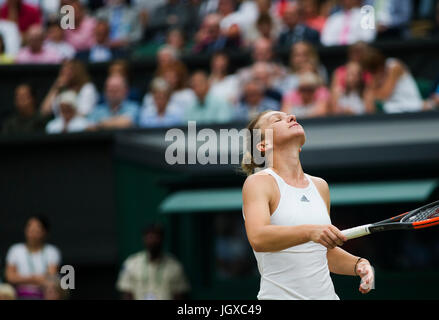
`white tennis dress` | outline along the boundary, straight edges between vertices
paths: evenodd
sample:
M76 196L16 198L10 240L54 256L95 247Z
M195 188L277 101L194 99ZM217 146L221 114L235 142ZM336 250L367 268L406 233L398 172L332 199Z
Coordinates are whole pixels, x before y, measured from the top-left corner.
M260 288L257 298L261 300L265 299L292 300L318 299L323 300L338 300L339 298L335 292L327 262L327 249L322 245L311 241L306 243L288 248L277 252L254 252L261 277ZM289 185L271 169L263 169L276 180L280 193L279 205L271 216L271 225L331 224L330 218L325 203L314 184L309 176L305 175L310 184L305 188L297 188Z

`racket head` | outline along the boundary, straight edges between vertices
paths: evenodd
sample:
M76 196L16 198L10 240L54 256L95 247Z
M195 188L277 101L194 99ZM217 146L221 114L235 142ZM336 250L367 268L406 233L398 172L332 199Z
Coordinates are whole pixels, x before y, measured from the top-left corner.
M415 229L419 228L423 228L433 226L439 224L439 201L436 201L414 210L403 216L400 221L402 223L407 223L412 224Z

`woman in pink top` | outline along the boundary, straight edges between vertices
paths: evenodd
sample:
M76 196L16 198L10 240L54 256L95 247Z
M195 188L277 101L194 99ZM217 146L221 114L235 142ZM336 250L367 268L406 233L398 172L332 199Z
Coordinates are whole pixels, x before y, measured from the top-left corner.
M282 102L282 107L281 111L290 114L295 114L298 118L302 118L323 116L328 113L328 103L330 95L328 90L325 86L321 85L321 80L315 73L309 72L300 76L299 82L299 86L297 89L290 92L285 95Z

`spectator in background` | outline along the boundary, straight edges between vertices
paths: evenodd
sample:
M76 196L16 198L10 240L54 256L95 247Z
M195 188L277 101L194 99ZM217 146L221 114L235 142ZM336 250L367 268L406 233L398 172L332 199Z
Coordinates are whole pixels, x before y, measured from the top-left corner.
M163 246L165 234L163 228L158 225L152 225L145 228L142 233L143 239L143 244L145 249L128 257L124 262L119 275L116 286L122 294L122 299L149 300L157 300L186 299L189 291L190 287L181 264L176 258L169 254L163 252Z
M162 71L170 67L174 67L176 64L180 64L181 63L178 58L178 54L176 50L172 47L168 45L166 45L161 48L160 49L157 54L157 64L156 75L159 76Z
M316 30L321 33L326 22L327 17L321 14L321 1L317 0L299 0L299 5L301 9L303 16L304 24L310 28Z
M22 0L7 0L0 9L0 19L5 19L16 23L21 33L26 33L31 26L35 24L40 25L42 24L42 17L41 12L38 7L30 5L26 3Z
M130 66L128 61L123 59L117 59L112 61L109 65L108 70L108 77L112 75L120 75L125 78L126 81L128 85L129 89L128 99L140 103L141 101L141 96L140 91L137 87L130 85ZM99 101L102 102L104 101Z
M43 286L47 275L57 275L61 260L61 255L59 250L54 246L46 242L49 232L49 224L47 218L40 215L29 217L26 223L25 230L25 243L20 243L12 245L9 249L6 258L6 273L5 271L6 280L16 288L18 299L43 299Z
M112 49L110 45L109 34L109 26L107 21L101 20L97 21L94 32L95 43L91 47L90 49L77 52L76 58L82 61L92 63L102 63L110 61L113 59L119 58L123 55L121 51L116 48Z
M6 134L32 133L37 132L44 132L44 129L49 119L38 111L38 107L34 90L32 86L24 83L17 86L15 90L15 113L4 121L3 128L3 133Z
M185 111L185 121L196 121L203 124L216 123L227 123L231 118L231 109L224 98L215 95L209 90L210 88L208 81L208 75L203 71L195 71L191 78L191 87L197 97L196 102L188 107Z
M287 92L295 89L298 87L300 75L309 72L313 72L319 75L325 85L327 83L328 75L327 71L324 65L320 63L320 59L317 51L313 45L307 42L301 41L294 44L291 48L289 60L289 67L288 74L278 82L277 86L284 95Z
M77 94L74 90L69 90L61 93L58 97L58 103L60 111L58 115L46 125L46 132L50 134L64 133L77 132L84 131L89 125L87 119L77 113L78 106L77 105Z
M282 111L288 114L294 114L298 119L303 118L325 116L328 112L328 104L330 96L329 90L321 84L321 80L315 73L309 72L308 73L302 74L299 79L299 85L297 89L287 93L284 97L281 111Z
M90 130L107 129L119 129L132 127L136 121L139 107L137 103L127 99L128 93L128 85L125 78L119 75L112 75L105 81L105 102L95 107L95 108L88 118L93 125L89 127Z
M82 4L80 0L62 0L61 5L71 5L74 10L74 15L75 29L65 29L65 37L66 41L72 45L77 51L87 50L91 48L95 43L95 38L94 36L96 24L97 22L95 18L87 14L86 10Z
M21 46L22 38L19 30L16 23L6 20L0 18L0 34L3 38L4 51L7 56L15 57L19 51Z
M237 101L239 97L240 91L240 85L237 76L233 74L229 74L229 62L230 64L229 56L224 52L219 51L213 54L211 58L210 67L210 71L209 80L210 89L214 95L220 96L225 98L230 105L234 105Z
M15 300L16 298L16 293L14 287L9 284L4 283L0 283L0 300Z
M27 46L22 48L18 53L15 59L15 62L21 64L56 64L62 62L62 56L58 54L56 50L50 47L44 45L44 29L39 25L32 25L28 30L26 35L27 41Z
M277 46L279 49L282 48L289 47L295 43L301 41L306 41L316 45L319 44L319 39L320 37L318 31L310 28L301 22L300 8L297 2L292 2L284 9L283 18L283 22L284 26L282 31L277 41Z
M335 91L335 87L340 87L344 89L346 81L346 75L347 65L352 62L361 64L363 58L365 53L371 48L367 43L360 41L349 46L348 51L348 62L344 65L337 67L333 73L333 77L331 81L331 91ZM369 85L371 80L371 74L368 72L362 69L362 79L366 85Z
M272 84L274 83L273 72L271 69L272 65L266 62L258 62L253 64L252 71L252 79L257 81L263 85L264 95L267 98L271 99L272 103L276 105L276 109L280 108L282 97L282 93Z
M109 46L112 48L124 48L134 44L140 40L142 36L142 27L139 21L139 15L135 9L127 4L125 0L106 0L106 6L98 10L96 14L98 19L107 21L109 25Z
M273 12L272 7L272 0L257 0L253 2L249 1L244 2L248 5L253 5L256 12L254 19L251 20L244 33L245 38L246 42L246 46L251 46L252 43L259 38L262 37L275 41L278 37L281 30L282 24L281 19ZM240 6L244 8L244 3Z
M233 116L234 120L244 121L248 121L254 118L261 112L268 110L279 110L279 103L265 94L265 86L260 81L256 80L251 80L244 85L243 96L241 100L235 108Z
M416 111L422 110L423 106L423 101L416 83L408 68L400 60L393 58L386 58L378 49L370 48L364 55L362 61L362 65L364 69L370 72L372 76L371 85L372 90L375 101L382 101L384 113L394 113Z
M11 64L14 62L14 58L6 53L3 37L0 33L0 64Z
M344 84L343 86L337 84L331 91L331 97L332 101L331 106L331 112L334 114L359 115L369 113L374 113L375 107L374 98L371 89L367 87L363 77L363 71L360 64L357 62L349 62L346 66L346 72Z
M179 29L171 29L167 34L166 41L166 45L172 48L176 51L177 55L180 56L186 52L187 51L188 51L185 35L183 31Z
M271 74L271 78L274 83L280 80L285 77L286 73L286 68L280 63L275 60L275 56L273 48L273 42L265 38L260 38L254 42L252 48L252 58L253 64L260 62L267 62L270 66ZM238 70L238 75L240 83L245 83L250 80L253 75L252 65L245 67Z
M78 93L77 102L78 107L77 111L80 115L87 116L93 109L98 100L98 93L95 86L91 80L86 68L84 64L78 60L68 60L63 63L58 76L42 103L41 108L41 112L44 114L59 114L59 107L56 98L59 93L64 90L73 90Z
M64 60L74 58L76 51L74 47L65 40L64 30L61 27L59 19L53 19L47 22L47 34L46 39L44 43L44 46L53 50L57 52L60 57Z
M218 14L208 14L204 19L201 27L195 36L194 41L194 45L193 49L195 53L210 53L221 50L230 49L235 49L241 47L241 41L240 37L235 37L236 33L236 28L232 26L230 34L225 34L221 32L220 24L221 20L221 16Z
M145 40L151 40L158 43L164 43L168 30L175 28L186 30L191 21L189 21L189 14L186 6L184 2L177 0L167 0L163 5L159 6L154 10L154 14L149 16L148 21L145 32Z
M140 127L168 127L181 125L183 122L184 106L175 104L170 100L171 96L172 90L169 84L163 78L155 78L152 82L151 89L152 95L152 99L147 100L140 111L139 116L139 121L138 123Z
M321 33L321 43L326 46L345 45L349 45L359 41L370 42L374 40L376 35L375 29L371 28L363 28L361 24L363 18L360 7L362 1L358 0L341 0L342 10L336 12L329 16Z
M238 6L236 0L219 0L217 13L221 16L220 26L221 32L227 39L230 42L235 43L236 48L242 47L243 41L243 34L246 29L245 20L237 9Z
M364 4L372 5L374 9L375 20L377 32L377 40L394 39L398 39L408 37L409 30L409 26L413 8L412 0L365 0Z

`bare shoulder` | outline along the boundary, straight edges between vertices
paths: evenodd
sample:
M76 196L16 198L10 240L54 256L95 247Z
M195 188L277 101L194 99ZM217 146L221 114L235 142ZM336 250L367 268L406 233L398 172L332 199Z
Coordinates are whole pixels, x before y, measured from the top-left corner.
M329 192L329 187L328 183L324 179L320 177L316 177L314 176L308 175L319 190L326 191L328 190Z
M247 177L245 181L242 189L243 197L251 194L252 197L259 197L263 196L267 198L271 198L272 193L276 187L276 183L273 177L269 174L265 172L258 172Z

